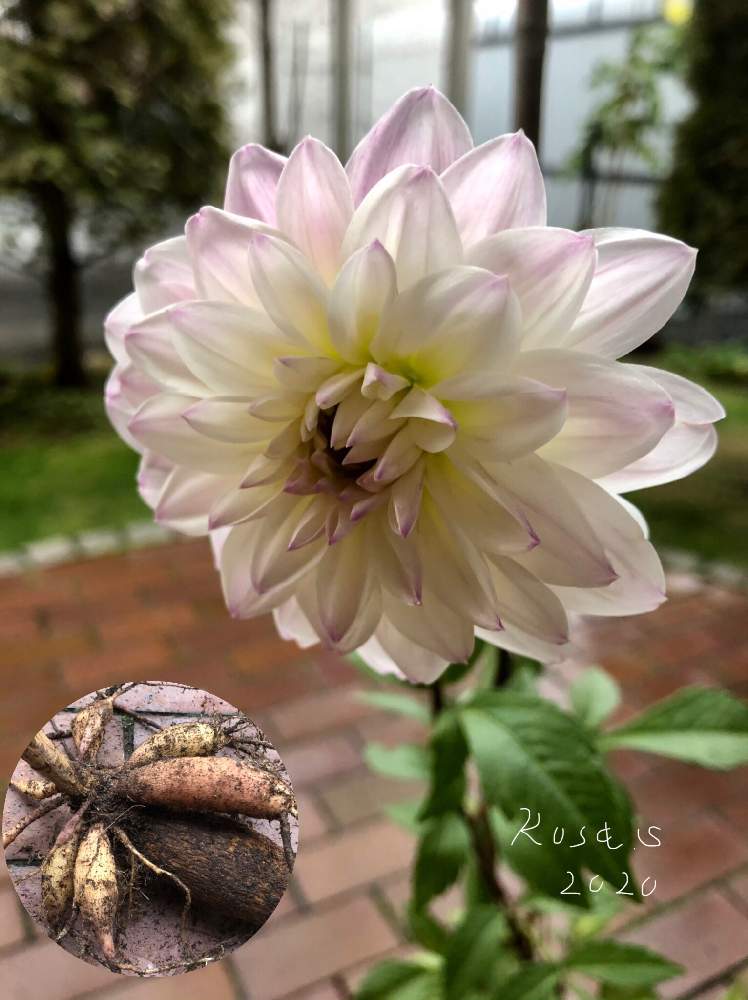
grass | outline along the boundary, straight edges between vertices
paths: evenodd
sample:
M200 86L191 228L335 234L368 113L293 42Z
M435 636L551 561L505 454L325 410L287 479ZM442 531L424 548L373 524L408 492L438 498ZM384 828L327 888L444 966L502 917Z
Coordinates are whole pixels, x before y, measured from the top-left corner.
M0 380L0 451L4 473L0 479L0 551L17 548L24 543L51 535L76 533L88 529L115 527L151 516L137 494L134 481L138 458L111 431L102 407L102 386L98 382L85 392L52 390L40 377ZM720 425L720 447L714 459L703 469L682 481L630 495L649 519L654 544L693 552L704 559L725 561L748 569L748 351L733 348L701 349L673 348L643 361L687 375L705 385L723 402L729 416Z
M135 485L138 457L118 439L110 427L103 409L101 385L96 384L86 391L52 389L39 379L7 379L0 384L0 450L3 472L0 478L0 550L16 549L24 543L53 535L72 534L91 529L121 527L132 521L147 518L150 513L138 496Z

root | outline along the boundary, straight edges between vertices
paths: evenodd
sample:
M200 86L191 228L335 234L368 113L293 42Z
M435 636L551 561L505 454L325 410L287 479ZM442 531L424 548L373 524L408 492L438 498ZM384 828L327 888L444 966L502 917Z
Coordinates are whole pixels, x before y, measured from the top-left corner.
M60 807L68 801L67 796L61 793L57 793L49 798L41 804L38 808L34 810L8 830L3 833L3 849L9 847L26 828L49 812Z
M177 876L171 872L158 866L152 862L134 846L125 832L120 827L113 827L112 833L126 849L146 867L157 875L167 877L174 881L184 894L185 900L182 914L181 927L183 933L186 926L187 917L191 906L191 892L188 886ZM134 871L131 867L130 888L130 899L131 897Z
M141 978L158 977L177 970L184 972L194 971L200 967L204 967L213 962L222 960L226 954L226 944L221 944L216 948L197 958L186 958L182 961L169 964L154 968L145 969L139 968L128 963L120 963L108 966L113 972L129 972Z
M279 818L280 829L286 863L289 871L292 872L295 862L295 855L292 846L289 814L284 812Z

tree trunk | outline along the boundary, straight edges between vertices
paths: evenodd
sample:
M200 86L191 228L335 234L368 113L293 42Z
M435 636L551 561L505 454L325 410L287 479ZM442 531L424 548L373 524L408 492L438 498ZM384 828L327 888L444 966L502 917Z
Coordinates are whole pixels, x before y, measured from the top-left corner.
M47 293L52 339L55 383L60 386L80 387L86 384L86 373L83 365L81 289L81 274L71 246L71 235L73 216L72 207L66 194L54 184L48 183L37 188L37 199L46 239L48 254Z
M446 61L447 79L447 95L464 117L467 111L470 45L472 32L473 6L472 0L449 0Z
M352 13L351 6L354 0L335 0L333 31L334 70L333 81L333 100L335 123L335 147L338 156L344 163L350 152L351 112L351 66L352 44Z
M262 123L263 137L263 143L266 147L275 151L282 151L277 131L274 53L271 35L271 22L272 0L259 0L259 17L260 51L262 88L262 105L263 119Z
M543 68L548 16L548 0L519 0L517 12L515 51L515 128L522 128L539 152Z

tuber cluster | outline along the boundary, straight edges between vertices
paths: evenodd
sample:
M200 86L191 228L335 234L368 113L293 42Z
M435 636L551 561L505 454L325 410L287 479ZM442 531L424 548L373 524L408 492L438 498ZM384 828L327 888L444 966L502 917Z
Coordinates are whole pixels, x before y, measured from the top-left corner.
M140 970L118 947L118 938L128 921L136 871L161 879L179 894L183 921L188 921L193 903L200 902L200 910L229 916L248 937L264 923L284 893L295 858L289 829L297 814L293 791L279 762L266 752L269 746L253 727L251 738L244 734L249 721L239 714L199 718L158 728L115 767L100 764L99 756L109 723L129 713L116 702L132 684L103 692L73 716L69 733L39 731L22 755L36 775L11 782L16 793L41 804L20 822L3 831L5 848L27 827L51 810L67 804L72 810L39 867L42 916L50 933L59 940L78 925L85 957L91 957L115 971L159 975L176 968ZM278 822L281 845L253 826L255 820ZM212 956L184 955L184 969ZM139 715L140 724L156 725ZM70 754L64 749L68 738L72 744Z

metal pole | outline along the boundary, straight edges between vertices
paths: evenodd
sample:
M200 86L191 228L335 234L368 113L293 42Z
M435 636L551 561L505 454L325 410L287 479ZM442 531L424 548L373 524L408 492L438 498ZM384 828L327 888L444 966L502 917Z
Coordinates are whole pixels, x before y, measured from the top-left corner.
M460 112L465 116L467 108L469 57L473 20L473 0L448 0L447 46L446 47L447 95Z
M345 161L350 152L351 114L351 85L353 0L334 0L333 43L334 68L333 77L333 93L335 148L340 159Z
M259 37L260 45L262 108L263 116L262 126L263 132L263 144L268 148L275 150L279 149L279 142L276 129L276 102L275 87L274 54L271 33L271 22L272 0L259 0Z

